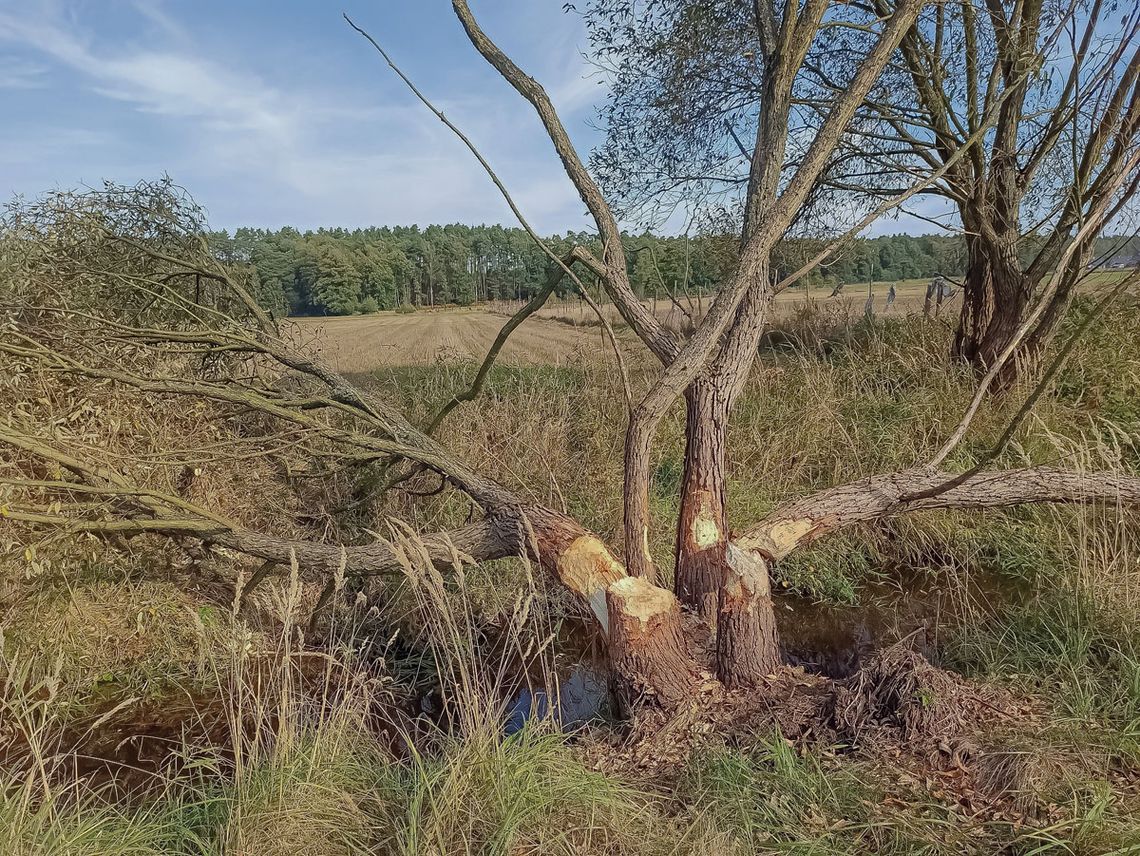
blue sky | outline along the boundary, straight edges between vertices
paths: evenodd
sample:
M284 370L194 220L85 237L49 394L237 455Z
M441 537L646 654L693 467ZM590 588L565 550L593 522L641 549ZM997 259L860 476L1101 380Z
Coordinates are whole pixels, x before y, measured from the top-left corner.
M0 0L0 113L6 120L0 139L0 194L35 195L47 189L171 175L206 207L213 227L294 225L303 228L441 222L514 223L509 211L466 148L414 98L367 43L339 17L344 10L373 35L437 105L475 140L539 231L548 232L591 227L532 111L474 52L445 0L344 0L340 3L250 0ZM588 123L606 88L583 58L584 30L577 16L563 12L561 0L473 0L472 6L485 28L519 63L545 85L583 153L598 139ZM873 232L903 232L907 223L888 219Z

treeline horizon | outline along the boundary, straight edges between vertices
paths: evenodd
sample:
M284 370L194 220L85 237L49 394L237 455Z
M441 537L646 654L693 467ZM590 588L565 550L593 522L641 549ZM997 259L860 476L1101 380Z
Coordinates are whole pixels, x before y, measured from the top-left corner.
M278 315L305 316L364 314L384 310L528 299L541 289L552 262L521 227L449 225L317 229L303 232L289 226L274 230L251 228L209 234L215 254L230 264L250 264L255 270L262 302ZM736 264L736 235L666 236L644 233L624 235L634 292L646 299L714 293ZM965 272L966 246L961 236L899 234L855 239L832 261L801 282L797 287L922 279L942 275L953 279ZM826 244L822 239L789 238L779 243L772 256L777 277L795 271ZM1140 254L1140 237L1105 237L1098 239L1094 262L1107 265L1119 259L1135 265ZM563 256L575 245L585 246L600 256L602 248L595 234L570 232L544 239L553 252ZM586 270L576 271L591 291L599 284ZM569 284L564 281L560 296L569 294Z

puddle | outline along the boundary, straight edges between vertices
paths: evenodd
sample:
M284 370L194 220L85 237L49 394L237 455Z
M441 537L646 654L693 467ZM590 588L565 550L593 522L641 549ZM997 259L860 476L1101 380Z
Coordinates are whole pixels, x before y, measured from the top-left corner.
M794 595L777 593L774 602L783 655L786 663L802 666L808 671L835 678L847 677L857 671L868 655L906 638L929 660L936 662L944 635L962 621L966 603L991 604L1007 600L1017 592L995 580L974 575L968 585L950 588L931 580L915 580L862 586L859 604L846 606L820 604Z
M544 688L523 687L514 698L508 711L505 732L510 735L520 730L528 719L536 717L541 718L549 715L564 728L571 729L594 721L611 717L614 709L612 702L608 672L598 665L580 661L570 668L569 672L559 678L556 691Z
M44 750L50 775L62 777L63 782L83 780L123 798L159 789L180 769L195 761L192 747L209 747L209 757L225 763L232 758L230 726L225 707L219 697L187 694L126 705L109 704L67 728ZM29 745L16 740L0 752L0 764L18 769L28 766L33 756Z
M513 676L503 689L503 698L507 702L504 732L509 735L518 732L529 719L550 717L568 731L591 722L611 718L616 710L611 691L605 647L596 629L584 623L567 623L560 627L553 643L554 653L552 668L547 651L545 667L539 658L527 663L516 662L510 672Z
M774 600L784 662L832 678L846 677L856 672L870 655L907 637L918 653L937 663L943 636L960 623L965 612L964 603L993 604L1008 600L1017 591L997 580L974 574L966 585L944 585L928 577L862 586L859 604L844 606L820 604L803 597L777 593ZM590 636L579 629L560 644L560 660L571 664L558 671L557 694L548 688L529 685L518 690L509 707L506 731L513 734L530 716L552 715L568 729L594 720L612 717L615 708L603 655L595 640L576 652L574 647Z

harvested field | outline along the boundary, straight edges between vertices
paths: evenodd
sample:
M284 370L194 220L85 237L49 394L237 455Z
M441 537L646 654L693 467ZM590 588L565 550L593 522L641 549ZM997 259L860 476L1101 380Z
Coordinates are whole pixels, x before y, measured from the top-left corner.
M345 373L366 372L381 366L430 364L440 360L481 360L508 317L522 306L522 302L499 302L486 307L422 310L407 314L384 312L363 316L291 319L305 339L315 338L324 356ZM586 351L611 350L592 309L576 300L551 301L512 334L499 358L505 363L536 365L560 364ZM897 316L921 310L925 284L906 283L896 288L897 300L889 312L884 312L887 285L875 285L876 313ZM838 316L857 317L863 313L865 286L846 286L841 296L825 301L826 294L812 295L811 299ZM666 300L658 300L654 310L668 324L678 329L685 320L683 313ZM641 350L611 304L603 307L618 336L635 351ZM776 305L788 316L806 303L805 294L799 291L782 294ZM707 297L702 301L693 300L688 310L699 318L710 302Z
M305 340L315 339L324 356L345 374L368 372L382 366L429 365L440 360L481 360L509 316L521 308L523 301L505 301L472 308L444 308L404 314L381 312L363 316L301 317L291 320ZM607 354L611 351L593 310L577 299L550 301L512 334L499 358L504 364L558 365L586 352ZM778 295L775 304L779 318L788 318L811 304L838 325L862 317L867 295L867 285L848 284L833 298L828 288L790 289ZM894 283L896 298L892 306L885 306L891 282L872 285L875 317L900 318L922 312L927 280L907 280ZM684 312L665 298L646 302L668 326L682 330L687 320ZM644 353L611 303L602 306L619 339L631 353ZM1088 278L1083 290L1092 291L1114 284L1127 271L1101 271ZM709 297L680 300L680 304L696 319L705 313L711 301ZM942 314L955 317L962 303L958 290L942 307Z
M323 355L341 371L349 374L369 371L380 366L401 365L426 365L441 360L481 360L507 319L506 315L482 309L445 309L404 315L386 312L365 316L319 318L298 318L293 321L305 339L315 338ZM533 365L562 363L585 351L610 350L600 327L576 327L548 319L530 318L512 334L500 356L501 362Z

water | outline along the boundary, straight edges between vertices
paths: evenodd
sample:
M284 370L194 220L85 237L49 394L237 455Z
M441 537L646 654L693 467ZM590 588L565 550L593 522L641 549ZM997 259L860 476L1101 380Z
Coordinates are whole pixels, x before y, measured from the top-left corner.
M522 687L514 698L508 711L505 732L510 735L520 730L529 718L550 716L565 729L572 729L590 722L610 718L614 710L608 673L599 664L583 661L574 664L564 676L560 678L555 691L548 688Z
M802 666L808 671L835 678L847 677L859 669L868 655L906 638L915 649L929 660L937 662L944 634L962 623L969 604L992 604L1005 601L1017 594L1015 588L995 578L975 574L964 584L943 585L944 581L923 577L862 586L858 604L840 606L814 603L806 598L785 594L775 596L775 609L785 663Z

